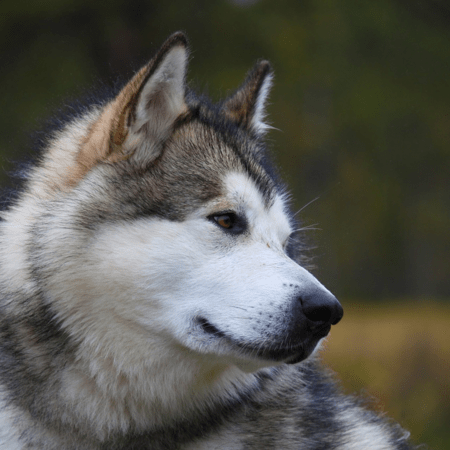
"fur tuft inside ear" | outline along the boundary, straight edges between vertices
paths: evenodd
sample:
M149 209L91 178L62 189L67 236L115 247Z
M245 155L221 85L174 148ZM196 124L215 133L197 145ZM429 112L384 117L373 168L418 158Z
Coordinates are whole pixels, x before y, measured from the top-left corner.
M176 119L188 110L185 101L185 78L188 58L187 41L183 33L176 33L167 40L158 53L147 66L143 68L125 88L123 92L126 99L128 99L122 112L126 121L126 137L121 144L121 152L127 155L135 153L137 159L152 159L156 157L161 148L164 141L169 137ZM123 131L118 126L117 130L119 134Z
M183 33L178 32L170 36L150 62L137 73L112 102L105 106L99 117L92 126L77 156L77 168L73 170L72 185L100 161L115 162L130 158L146 163L159 156L164 142L170 135L177 118L188 111L185 101L185 79L188 57L187 39Z
M271 128L265 121L266 113L265 109L273 78L273 72L268 61L263 60L258 62L250 72L243 84L231 97L224 102L223 106L226 114L237 123L244 128L259 135L263 135L267 130Z

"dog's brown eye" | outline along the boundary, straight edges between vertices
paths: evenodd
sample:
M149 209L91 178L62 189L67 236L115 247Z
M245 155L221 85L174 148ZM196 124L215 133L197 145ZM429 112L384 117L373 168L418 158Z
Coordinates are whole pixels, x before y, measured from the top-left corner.
M224 214L222 215L214 216L214 220L215 220L217 224L226 229L230 229L233 227L235 220L235 216L231 214Z
M247 227L247 223L244 217L240 216L233 212L225 212L221 213L213 214L207 218L212 221L223 230L236 235L240 234L246 231Z

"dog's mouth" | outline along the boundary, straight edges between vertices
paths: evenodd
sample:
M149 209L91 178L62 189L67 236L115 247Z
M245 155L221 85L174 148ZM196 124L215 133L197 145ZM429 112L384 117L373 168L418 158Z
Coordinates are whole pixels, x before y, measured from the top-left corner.
M235 338L222 331L206 319L200 316L196 321L204 333L219 339L224 340L233 347L239 350L239 353L248 357L277 362L283 362L289 364L295 364L302 361L311 355L320 340L328 335L332 325L327 325L319 329L313 330L305 330L306 337L297 336L287 336L284 343L269 343L266 338L262 343L246 342Z

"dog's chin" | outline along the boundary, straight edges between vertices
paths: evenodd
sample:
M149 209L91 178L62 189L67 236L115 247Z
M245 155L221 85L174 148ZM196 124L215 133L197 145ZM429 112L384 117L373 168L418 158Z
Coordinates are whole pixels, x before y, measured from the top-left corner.
M269 361L258 359L233 358L232 358L231 362L235 366L240 370L245 373L254 373L262 369L283 364L282 362Z
M282 365L283 364L287 364L291 365L299 363L305 360L313 353L314 349L310 352L300 351L293 355L286 358L268 358L260 356L256 356L252 354L246 355L241 353L239 357L231 358L233 359L232 363L242 371L246 373L252 373L264 368ZM286 352L283 350L283 356Z
M291 343L289 345L281 344L274 342L268 342L267 339L260 343L255 341L249 342L241 338L237 338L220 330L202 317L198 322L204 334L211 338L224 344L231 350L233 360L235 365L245 372L253 372L262 368L282 364L296 364L308 358L316 349L321 340L327 336L330 330L331 326L327 326L314 332L305 332L306 336L302 337L297 335L287 336L283 337L282 341Z

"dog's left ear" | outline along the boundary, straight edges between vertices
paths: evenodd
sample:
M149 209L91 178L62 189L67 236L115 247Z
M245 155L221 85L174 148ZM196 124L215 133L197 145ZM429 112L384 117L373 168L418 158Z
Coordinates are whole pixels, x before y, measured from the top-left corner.
M245 129L258 135L263 135L267 130L271 128L265 121L265 111L266 103L272 83L273 78L273 74L270 63L264 60L258 62L249 73L242 86L229 98L222 105L226 115L232 120Z

